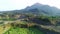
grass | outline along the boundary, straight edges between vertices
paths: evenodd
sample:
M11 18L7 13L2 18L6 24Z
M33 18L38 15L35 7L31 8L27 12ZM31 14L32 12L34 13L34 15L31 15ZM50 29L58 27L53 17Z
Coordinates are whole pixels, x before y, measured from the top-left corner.
M20 28L16 27L18 28L13 29L15 28L12 28L8 31L4 33L6 34L44 34L44 33L35 28Z
M29 28L29 32L30 30L29 34L45 34L39 30L35 28Z
M10 29L11 26L6 24L5 28L4 29L2 25L0 25L0 34L2 34L6 32L6 31Z
M17 20L15 18L11 18L7 19L8 18L4 18L0 19L0 20L7 21L12 21Z

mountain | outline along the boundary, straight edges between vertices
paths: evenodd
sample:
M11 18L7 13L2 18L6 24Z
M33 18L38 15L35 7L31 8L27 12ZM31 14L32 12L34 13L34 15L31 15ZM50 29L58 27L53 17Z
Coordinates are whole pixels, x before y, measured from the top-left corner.
M35 4L29 7L25 8L25 10L30 11L28 10L38 9L38 11L36 12L41 13L43 13L49 15L54 16L58 15L59 17L60 13L60 9L56 8L57 7L52 7L48 5L44 5L39 3L35 3ZM37 12L39 11L41 12Z
M21 10L17 10L9 11L9 14L11 12L12 13L16 13L14 12L21 13L30 13L38 15L42 14L46 15L55 16L57 15L60 16L60 9L56 8L57 7L52 7L48 5L44 5L39 3L35 3L35 4L31 6L27 6L27 7ZM8 12L7 10L6 12Z
M40 9L40 7L41 9L43 5L38 3L35 4L31 6L26 7L24 10L26 12L31 13L29 12L37 14L41 15L39 14L44 14L49 15L49 13L44 10Z

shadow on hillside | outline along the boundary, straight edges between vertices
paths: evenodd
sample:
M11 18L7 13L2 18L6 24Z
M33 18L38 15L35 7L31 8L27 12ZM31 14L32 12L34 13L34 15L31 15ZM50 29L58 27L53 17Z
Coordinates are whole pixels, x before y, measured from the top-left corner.
M36 28L45 34L60 34L60 33L56 32L52 30L51 31L47 29L42 28L39 26L35 25L29 28Z
M49 22L48 18L42 19L32 18L28 18L30 19L26 21L29 22L31 22L43 25L52 25L50 21Z

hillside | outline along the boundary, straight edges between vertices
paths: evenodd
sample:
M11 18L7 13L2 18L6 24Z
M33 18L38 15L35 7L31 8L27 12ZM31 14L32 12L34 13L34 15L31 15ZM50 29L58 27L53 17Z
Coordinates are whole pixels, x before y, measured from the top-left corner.
M8 11L4 11L0 12L0 30L1 28L0 32L1 30L0 34L3 34L1 33L6 34L18 34L16 33L21 34L29 34L27 33L32 34L38 34L36 33L41 34L60 34L60 14L59 16L60 11L59 13L60 9L56 8L57 7L52 7L50 6L37 3L31 6L29 6L23 9L19 10Z

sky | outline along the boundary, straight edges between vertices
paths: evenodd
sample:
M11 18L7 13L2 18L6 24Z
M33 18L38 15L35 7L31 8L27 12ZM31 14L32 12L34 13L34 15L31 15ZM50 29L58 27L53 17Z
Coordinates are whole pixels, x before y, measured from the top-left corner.
M30 6L36 3L38 3L46 5L52 6L56 7L60 9L60 0L0 0L0 11L4 11L13 10L17 10L27 8L25 7Z

